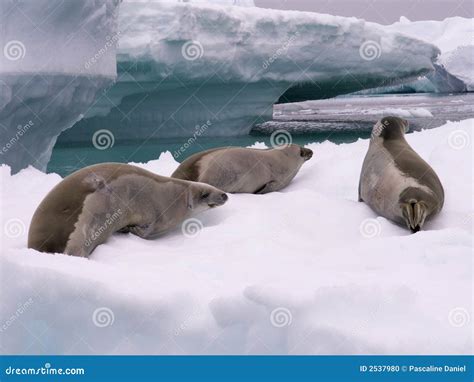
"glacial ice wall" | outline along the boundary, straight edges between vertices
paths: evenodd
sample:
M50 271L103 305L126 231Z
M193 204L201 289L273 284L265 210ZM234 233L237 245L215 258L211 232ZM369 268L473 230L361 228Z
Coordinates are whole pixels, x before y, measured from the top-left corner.
M16 172L29 165L45 170L57 137L62 131L70 127L85 114L96 98L97 93L113 83L116 76L117 13L120 0L84 1L38 0L17 1L13 0L1 0L0 8L0 163L6 163Z
M404 82L433 71L433 62L440 52L435 46L394 32L387 32L384 27L355 18L347 18L313 13L203 4L147 1L139 3L126 0L121 6L119 18L118 82L98 99L82 120L59 138L61 142L90 141L94 133L105 126L114 134L115 139L144 139L165 137L192 136L196 125L207 125L203 134L217 136L247 134L254 124L271 119L273 103L326 98L363 89Z

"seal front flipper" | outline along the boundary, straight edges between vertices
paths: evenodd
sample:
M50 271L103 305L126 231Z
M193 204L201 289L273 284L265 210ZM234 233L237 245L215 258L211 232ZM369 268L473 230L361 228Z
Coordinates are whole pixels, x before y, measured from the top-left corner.
M130 233L130 227L132 226L126 226L122 228L117 231L118 233L122 233L125 234Z
M276 181L271 181L256 189L258 190L254 191L254 194L263 194L271 192L275 190L277 183Z
M153 229L153 224L143 224L141 225L134 225L125 227L123 228L129 229L125 232L129 232L144 239L149 239L153 238L154 234Z

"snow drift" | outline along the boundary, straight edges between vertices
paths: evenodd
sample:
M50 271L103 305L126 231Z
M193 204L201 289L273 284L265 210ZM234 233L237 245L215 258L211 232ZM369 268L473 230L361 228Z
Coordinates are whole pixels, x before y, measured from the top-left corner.
M78 124L60 138L62 142L90 141L95 131L107 126L116 139L141 139L184 136L192 136L196 126L209 121L213 122L203 134L211 136L246 135L254 125L271 118L273 103L326 98L384 84L395 84L415 78L434 70L432 63L440 51L432 45L394 32L387 32L384 27L358 19L332 16L306 12L284 11L256 8L152 1L141 3L126 1L121 5L119 21L120 37L118 53L118 81L95 104Z
M469 354L472 350L472 288L473 190L472 133L473 119L407 135L407 141L434 167L446 190L445 206L439 216L426 224L426 230L413 235L405 229L377 216L363 203L357 203L358 178L368 141L337 145L327 142L309 145L315 154L285 191L263 195L232 195L226 205L198 216L198 230L184 235L180 228L155 241L147 241L131 235L116 235L95 250L90 260L58 255L42 254L26 249L27 229L34 210L49 190L62 179L57 175L42 173L30 167L12 176L8 167L1 167L2 235L1 270L0 351L4 354L272 354ZM141 167L168 176L178 166L169 152Z
M62 131L70 127L86 113L96 97L97 93L112 83L116 76L115 44L118 38L116 25L119 0L91 1L76 1L47 0L22 2L11 0L2 0L0 4L0 46L2 50L0 57L0 163L8 163L15 172L31 164L40 169L45 170L57 137Z

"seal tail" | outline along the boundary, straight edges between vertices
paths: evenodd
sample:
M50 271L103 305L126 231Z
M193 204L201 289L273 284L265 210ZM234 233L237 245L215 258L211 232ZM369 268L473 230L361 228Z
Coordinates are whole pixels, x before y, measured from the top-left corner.
M402 212L406 223L409 229L414 233L420 231L425 221L428 212L425 204L421 202L413 201L402 205Z

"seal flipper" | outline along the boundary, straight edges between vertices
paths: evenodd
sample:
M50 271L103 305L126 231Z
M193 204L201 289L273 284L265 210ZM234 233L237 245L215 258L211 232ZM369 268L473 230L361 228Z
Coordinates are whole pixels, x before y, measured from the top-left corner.
M263 194L268 193L274 191L275 187L273 187L277 185L277 182L275 181L271 181L258 188L255 192L254 190L254 194Z
M363 202L363 200L361 196L361 180L359 181L358 192L358 202Z
M425 203L413 201L409 203L405 203L401 205L402 211L403 216L408 227L413 233L420 231L423 225L427 215L427 209Z
M123 227L129 230L124 232L129 232L144 239L150 239L154 236L153 233L153 224L145 224L141 225L133 225L125 227Z

